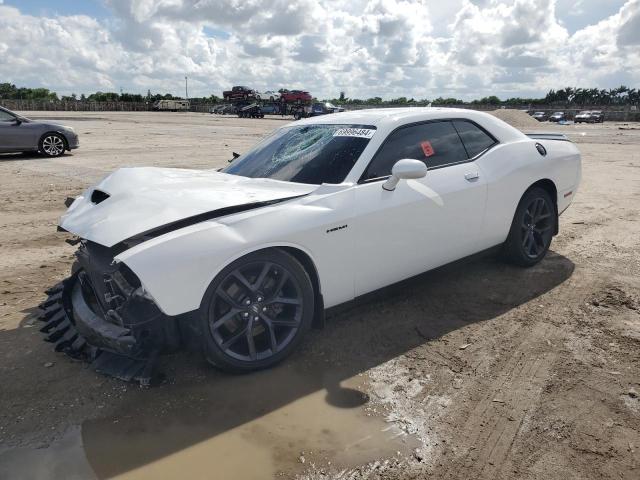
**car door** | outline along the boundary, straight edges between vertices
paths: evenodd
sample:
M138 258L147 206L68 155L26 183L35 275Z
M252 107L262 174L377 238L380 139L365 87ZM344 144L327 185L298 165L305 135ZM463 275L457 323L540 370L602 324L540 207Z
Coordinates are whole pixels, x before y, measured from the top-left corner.
M27 121L18 121L18 118L11 113L4 110L0 110L0 151L9 152L27 150L34 150L37 146L37 131L36 125Z
M355 294L360 295L477 252L486 202L487 186L479 167L469 156L452 121L435 121L401 127L390 134L368 166L359 185L355 187L354 248ZM407 158L425 161L428 168L427 175L423 179L400 181L394 191L386 191L381 187L396 161Z
M18 137L16 134L16 117L10 113L0 109L0 152L6 152L15 151L18 147Z

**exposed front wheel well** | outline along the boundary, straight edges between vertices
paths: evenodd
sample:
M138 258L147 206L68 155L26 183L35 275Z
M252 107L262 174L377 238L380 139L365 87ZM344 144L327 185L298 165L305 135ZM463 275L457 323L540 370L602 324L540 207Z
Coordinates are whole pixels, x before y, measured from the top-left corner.
M557 188L555 184L552 180L548 179L541 179L532 184L525 192L523 196L528 192L534 188L539 187L544 189L550 196L553 202L555 213L556 219L558 218L558 208L557 203L558 199L557 194L558 196ZM560 221L556 220L554 229L554 235L557 235L559 232L559 222Z

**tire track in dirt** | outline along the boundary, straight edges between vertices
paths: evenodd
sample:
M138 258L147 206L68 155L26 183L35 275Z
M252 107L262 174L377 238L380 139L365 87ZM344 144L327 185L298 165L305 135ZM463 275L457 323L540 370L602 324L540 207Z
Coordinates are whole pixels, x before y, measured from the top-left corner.
M550 370L557 356L554 352L543 352L531 343L530 339L548 339L551 333L550 325L541 323L534 326L532 330L520 333L526 337L513 352L500 372L496 374L496 379L483 398L471 411L466 424L456 437L465 440L457 450L462 452L446 473L448 478L465 478L492 479L498 477L512 447L520 432L525 429L529 414L535 407L538 398L549 377Z

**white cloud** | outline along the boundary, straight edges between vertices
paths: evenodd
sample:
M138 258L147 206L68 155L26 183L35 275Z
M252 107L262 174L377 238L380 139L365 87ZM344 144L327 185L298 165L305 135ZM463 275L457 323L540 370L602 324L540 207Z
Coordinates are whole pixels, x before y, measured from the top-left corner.
M0 80L27 86L43 86L65 93L123 89L143 93L148 89L181 94L185 75L189 75L191 95L217 94L234 84L247 84L259 89L304 87L319 97L336 97L341 90L354 97L415 97L455 96L467 98L494 94L505 96L544 92L548 89L576 85L605 87L640 81L640 0L629 0L616 12L596 15L601 2L582 0L574 14L599 19L573 32L564 27L568 17L566 0L451 0L437 3L417 0L302 0L294 2L283 0L107 0L111 17L99 20L85 16L38 17L0 2L0 30L5 40L0 40Z

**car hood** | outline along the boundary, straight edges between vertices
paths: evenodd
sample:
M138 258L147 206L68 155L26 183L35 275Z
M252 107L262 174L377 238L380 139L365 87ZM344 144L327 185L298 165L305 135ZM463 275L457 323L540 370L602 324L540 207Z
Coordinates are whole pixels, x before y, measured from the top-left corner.
M61 228L82 238L110 247L124 240L148 231L190 218L207 214L221 210L220 215L229 214L229 207L248 206L263 206L265 202L270 202L308 194L319 186L266 179L255 179L226 174L212 170L201 170L143 167L139 168L122 168L111 174L76 198L67 211L61 218L59 224ZM195 217L203 221L209 218Z

